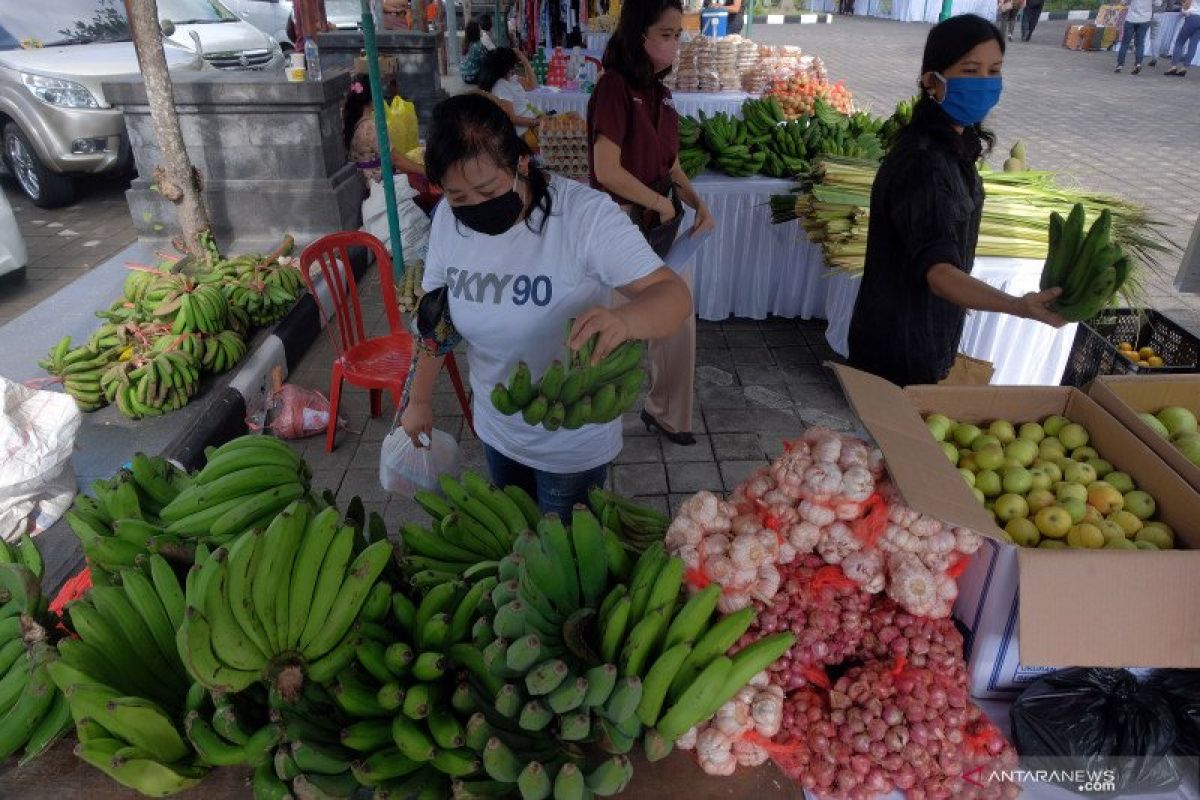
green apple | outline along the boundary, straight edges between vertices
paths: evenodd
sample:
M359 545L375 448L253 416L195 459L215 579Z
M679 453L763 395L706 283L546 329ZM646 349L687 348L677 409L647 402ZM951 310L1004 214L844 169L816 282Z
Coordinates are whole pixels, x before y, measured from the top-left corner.
M934 438L940 441L945 441L950 434L953 428L955 423L950 419L944 415L935 413L928 416L925 420L927 426Z
M1135 535L1135 542L1149 542L1159 549L1170 549L1174 548L1175 535L1170 526L1160 522L1151 522L1143 526Z
M1066 450L1061 441L1053 437L1042 439L1038 446L1039 450L1039 455L1044 459L1050 460L1064 457L1066 454Z
M1030 509L1034 514L1044 508L1055 505L1056 499L1054 493L1048 490L1035 488L1025 497Z
M1034 522L1026 518L1013 518L1007 522L1004 529L1011 539L1013 544L1023 547L1036 547L1042 535Z
M1139 550L1136 544L1123 537L1118 538L1114 537L1110 538L1106 538L1104 549Z
M1152 496L1143 491L1135 490L1124 495L1124 509L1129 511L1143 521L1150 519L1154 515L1156 508L1156 503Z
M1161 549L1152 542L1144 539L1134 541L1134 543L1137 550L1159 551Z
M1127 473L1116 471L1108 473L1105 477L1105 481L1124 494L1134 491L1136 487L1132 479Z
M1003 465L1004 468L1023 468L1026 466L1019 460L1012 457L1005 457Z
M1070 483L1074 483L1086 486L1098 479L1095 470L1087 464L1076 462L1064 469L1064 480Z
M1043 420L1042 427L1046 435L1050 437L1057 437L1059 433L1066 425L1070 424L1070 420L1060 415L1052 415Z
M1067 450L1072 451L1087 445L1090 437L1087 431L1083 426L1076 423L1068 423L1058 431L1057 436Z
M1099 459L1099 453L1092 447L1085 446L1075 449L1071 454L1071 458L1076 461L1083 462L1087 462L1093 459Z
M1038 468L1042 470L1051 478L1052 484L1061 481L1063 477L1062 470L1057 463L1048 461L1039 465Z
M1051 506L1038 511L1034 517L1034 521L1042 535L1054 539L1060 539L1065 538L1073 523L1070 514L1065 508L1058 506Z
M998 519L1004 522L1014 519L1028 517L1030 509L1024 497L1018 494L1006 493L997 498L994 505L994 509Z
M1066 543L1060 540L1052 539L1044 539L1038 544L1038 548L1043 549L1052 549L1054 550L1069 549Z
M1125 510L1120 510L1108 516L1108 520L1121 527L1127 538L1132 538L1143 526L1143 521L1130 512ZM1162 524L1160 523L1150 523L1153 524Z
M1078 500L1082 503L1086 503L1087 493L1087 488L1079 484L1067 481L1061 481L1054 485L1055 494L1060 503L1068 499L1074 499Z
M1029 472L1031 479L1031 489L1035 490L1039 489L1046 490L1051 489L1056 480L1044 467L1033 467Z
M1002 446L1002 442L995 436L987 433L985 433L976 437L970 445L971 449L977 453L985 447L992 446Z
M978 487L972 488L972 493L980 504L985 505L986 497Z
M952 464L957 464L959 460L959 453L958 449L954 444L947 442L942 442L941 445L943 451Z
M1084 501L1074 498L1070 498L1065 500L1060 500L1059 505L1068 513L1073 524L1077 524L1083 522L1087 516L1088 507Z
M1004 420L996 420L989 425L987 432L998 439L1001 444L1008 444L1016 439L1016 432L1012 423Z
M1170 432L1164 424L1154 415L1147 412L1142 412L1137 415L1141 420L1157 434L1164 438L1170 438Z
M1030 440L1022 439L1015 439L1005 446L1005 457L1014 458L1023 466L1030 466L1038 456L1040 451L1039 446Z
M959 471L967 485L973 488L975 484L975 473L968 469L960 468Z
M1004 452L1001 446L997 443L986 446L976 451L974 455L975 463L979 469L997 470L1001 468L1005 460Z
M1161 409L1156 417L1167 430L1172 437L1181 432L1195 432L1200 429L1196 416L1186 408L1174 406Z
M1183 455L1186 459L1196 466L1200 466L1200 434L1190 433L1177 437L1174 441L1175 446Z
M1027 439L1036 443L1039 443L1047 436L1041 424L1029 422L1031 423L1025 423L1020 426L1018 434L1019 438Z
M1010 467L1004 469L1002 473L1002 486L1005 492L1014 494L1023 495L1027 494L1032 488L1032 476L1028 469L1021 467Z
M957 424L952 430L952 435L956 443L961 447L970 447L973 442L982 432L978 426L971 424Z
M1104 535L1106 540L1116 538L1124 541L1128 541L1124 531L1121 526L1109 520L1103 520L1099 525L1100 530Z
M977 461L976 454L968 450L962 451L957 463L959 468L968 470L974 472L978 472L980 468Z
M1110 473L1114 471L1114 467L1110 462L1098 457L1087 459L1086 463L1094 469L1098 477L1102 479Z
M984 496L992 498L997 497L1002 493L1002 483L1000 475L996 472L992 470L982 470L976 474L975 488L983 493Z

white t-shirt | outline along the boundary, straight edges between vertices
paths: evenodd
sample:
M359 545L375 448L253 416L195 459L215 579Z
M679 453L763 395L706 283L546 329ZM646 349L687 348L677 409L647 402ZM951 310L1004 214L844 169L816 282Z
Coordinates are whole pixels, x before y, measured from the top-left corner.
M485 48L490 51L496 49L496 46L490 35L487 31L481 31L481 42Z
M1130 0L1126 17L1126 21L1132 23L1145 23L1151 21L1153 12L1153 0Z
M523 117L530 117L529 103L526 91L518 81L506 78L497 81L493 88L491 93L499 99L506 100L511 102L517 115ZM525 126L517 126L517 134L523 136L529 128Z
M527 425L519 414L504 417L490 403L490 394L497 382L507 384L518 361L526 361L536 382L553 360L569 357L565 343L568 320L593 307L610 305L613 290L647 276L663 265L637 228L607 195L565 178L551 176L552 213L540 235L523 222L497 236L486 236L457 223L447 202L440 203L435 213L423 280L425 292L447 286L451 318L467 343L475 429L479 439L509 458L536 469L559 474L582 472L611 462L622 447L622 420L551 432ZM542 213L535 210L535 229Z

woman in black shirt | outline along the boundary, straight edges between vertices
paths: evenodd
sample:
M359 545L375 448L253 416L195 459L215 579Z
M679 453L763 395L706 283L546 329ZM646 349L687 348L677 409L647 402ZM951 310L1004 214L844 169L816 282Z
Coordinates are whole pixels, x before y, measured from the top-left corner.
M967 309L1008 313L1060 327L1065 322L1047 307L1062 292L1058 287L1016 298L971 277L984 196L976 164L994 139L980 124L999 98L1005 42L999 30L982 17L963 15L944 21L931 30L925 47L921 79L922 94L910 123L880 167L872 191L865 269L849 332L849 364L902 385L939 382L949 373L962 332Z

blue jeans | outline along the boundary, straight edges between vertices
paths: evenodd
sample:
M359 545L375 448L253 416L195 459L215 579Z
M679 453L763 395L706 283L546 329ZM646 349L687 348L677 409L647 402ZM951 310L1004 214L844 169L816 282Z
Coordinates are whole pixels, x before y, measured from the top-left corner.
M1141 66L1143 59L1145 41L1150 26L1149 22L1141 23L1125 22L1122 38L1119 49L1117 63L1117 67L1124 67L1131 39L1135 48L1135 65Z
M1190 14L1184 18L1177 35L1172 61L1172 66L1186 69L1194 60L1200 41L1200 15Z
M574 505L578 503L587 504L587 491L594 486L603 486L607 476L608 464L587 471L566 474L554 473L538 470L515 461L485 444L484 448L491 480L497 486L515 485L523 489L535 499L543 513L556 513L565 521L569 521Z

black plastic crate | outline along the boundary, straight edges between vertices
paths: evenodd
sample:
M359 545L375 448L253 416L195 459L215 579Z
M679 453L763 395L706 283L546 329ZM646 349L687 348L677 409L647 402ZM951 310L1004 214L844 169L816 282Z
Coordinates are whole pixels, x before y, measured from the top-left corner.
M1152 375L1200 372L1200 340L1155 310L1113 309L1101 312L1093 321L1079 324L1067 366L1063 372L1062 385L1081 387L1099 375L1145 374ZM1135 350L1150 346L1164 361L1163 367L1140 367L1121 354L1118 345L1128 341Z

